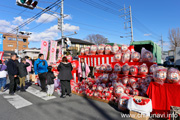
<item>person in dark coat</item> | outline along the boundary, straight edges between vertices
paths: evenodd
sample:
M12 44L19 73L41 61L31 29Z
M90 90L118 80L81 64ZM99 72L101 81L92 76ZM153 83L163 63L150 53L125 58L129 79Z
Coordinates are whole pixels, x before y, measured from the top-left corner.
M67 95L71 96L71 91L70 80L73 79L72 74L71 72L73 68L70 62L69 64L68 61L66 57L64 57L63 56L62 61L59 65L57 69L58 69L59 72L58 77L60 80L62 92L61 98L65 98L66 97L65 92L67 89Z
M20 62L18 66L19 74L20 84L21 92L25 92L25 83L26 75L28 74L27 71L27 67L31 65L27 62L26 63L26 59L24 58L22 58L21 60L21 64Z
M53 72L52 71L52 66L48 66L47 79L47 88L48 86L47 94L48 96L52 96L52 95L54 91L54 79L57 77L55 77Z
M16 58L16 54L12 54L11 57L12 58L8 61L7 66L7 70L9 75L10 83L9 93L10 95L14 95L14 94L16 90L17 84L16 77L17 79L18 70L17 66L15 62Z

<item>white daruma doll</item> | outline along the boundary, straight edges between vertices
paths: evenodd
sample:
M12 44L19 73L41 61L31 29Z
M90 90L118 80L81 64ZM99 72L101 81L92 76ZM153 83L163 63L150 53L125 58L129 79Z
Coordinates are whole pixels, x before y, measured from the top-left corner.
M89 47L85 47L85 53L84 51L85 55L89 55L90 49L89 51Z
M83 55L85 54L85 49L83 48L81 48L81 53L80 51L81 55Z
M114 54L118 53L119 49L119 46L116 44L115 43L112 47L112 51L110 51Z
M170 68L168 71L167 76L168 83L179 83L180 81L180 74L179 70L178 70L174 68Z
M114 61L116 62L120 62L122 54L123 53L116 53L114 56Z
M128 46L126 45L122 45L121 48L121 52L123 52L123 53L128 51Z
M160 84L163 84L165 81L167 77L167 68L163 67L157 67L153 74L154 81Z
M111 51L112 47L110 45L106 45L105 48L105 54L108 55L112 52Z
M99 55L103 55L105 47L105 45L104 44L100 44L98 47L98 50L97 51Z
M90 51L91 55L96 55L97 50L97 46L95 45L93 45L90 47Z
M140 53L138 52L134 52L136 51L132 52L131 56L131 60L134 62L139 62L140 58Z

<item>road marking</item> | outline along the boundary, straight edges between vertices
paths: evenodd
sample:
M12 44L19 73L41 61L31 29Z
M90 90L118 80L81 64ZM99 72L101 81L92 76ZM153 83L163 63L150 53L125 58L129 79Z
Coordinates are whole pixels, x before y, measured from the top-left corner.
M9 90L4 91L6 92L1 93L6 100L17 109L18 109L32 105L33 104L22 97L16 94L12 95L7 94L9 93Z
M28 89L26 89L26 91L42 99L47 101L48 100L54 99L57 97L53 96L47 96L47 93L41 92L38 90L32 87L28 87Z

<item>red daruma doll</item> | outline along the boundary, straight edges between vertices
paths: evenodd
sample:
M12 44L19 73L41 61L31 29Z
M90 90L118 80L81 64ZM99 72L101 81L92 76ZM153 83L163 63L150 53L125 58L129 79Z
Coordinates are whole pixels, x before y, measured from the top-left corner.
M101 81L103 83L108 83L109 79L108 80L109 76L108 74L103 74Z
M146 64L145 63L139 66L139 75L147 75L148 71L148 68Z
M114 54L116 54L119 50L119 46L116 44L115 43L112 47L112 51L110 51Z
M168 83L179 83L180 81L180 74L179 70L178 70L174 68L170 68L168 71L167 77Z
M85 53L84 51L85 55L89 55L89 47L85 47Z
M130 67L130 74L133 76L137 76L138 72L138 66L134 66L134 65Z
M83 48L81 48L81 53L80 51L81 55L83 55L85 54L85 49Z
M100 68L101 73L102 72L106 72L107 68L108 67L104 64L102 64Z
M122 62L125 63L130 61L130 51L126 51L128 52L123 53L122 58Z
M121 48L121 52L123 52L123 53L128 51L128 46L126 45L122 45Z
M110 45L106 45L105 48L105 54L108 55L112 52L111 51L112 47Z
M122 54L123 53L116 53L114 56L114 61L116 62L120 62Z
M97 51L99 55L103 55L105 46L106 45L102 44L98 46L98 50Z
M154 64L150 66L149 73L152 74L153 74L154 70L155 72L156 67L158 67L158 65L156 64Z
M114 94L116 97L120 97L120 95L124 93L124 87L120 85L114 88Z
M131 60L134 62L139 62L140 58L140 53L133 51L131 55Z
M95 45L93 45L90 47L90 51L91 55L96 55L97 50L97 46Z
M153 54L149 51L144 48L142 48L141 57L143 62L153 62Z
M126 63L124 66L123 64L122 71L124 75L128 75L129 74L130 66Z
M106 72L112 72L112 65L108 64L107 63L107 67Z
M167 69L163 67L157 67L154 72L153 75L154 81L160 84L163 84L165 81L167 77Z
M119 73L121 71L121 67L119 63L116 63L114 66L114 72Z

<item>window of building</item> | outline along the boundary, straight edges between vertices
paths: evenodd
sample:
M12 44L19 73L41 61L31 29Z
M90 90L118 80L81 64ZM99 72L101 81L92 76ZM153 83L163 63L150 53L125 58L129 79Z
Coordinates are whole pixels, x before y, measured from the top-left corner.
M16 41L16 38L8 37L8 40Z
M23 44L23 48L26 48L28 46L24 45Z
M9 44L8 47L13 47L13 45L11 44Z

